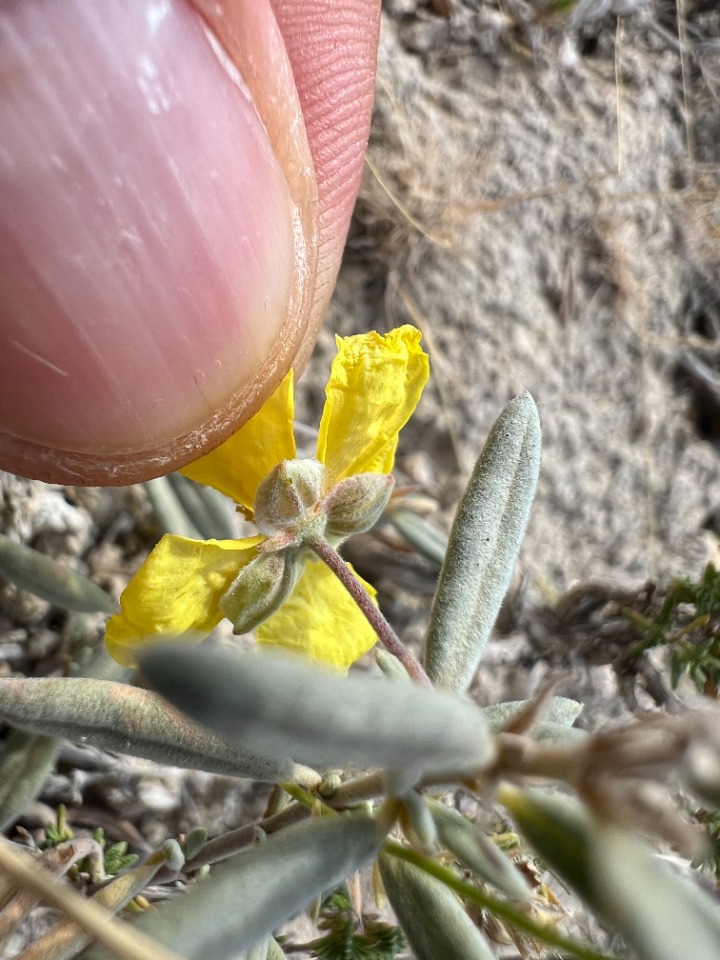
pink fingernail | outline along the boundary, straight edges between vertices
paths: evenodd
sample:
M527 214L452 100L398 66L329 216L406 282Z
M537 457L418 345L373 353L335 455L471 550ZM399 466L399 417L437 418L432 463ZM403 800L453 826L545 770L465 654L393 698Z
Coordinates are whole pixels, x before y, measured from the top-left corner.
M294 265L293 208L284 177L242 81L195 12L181 0L104 0L28 0L0 7L0 431L22 440L78 452L148 450L198 426L258 371L283 326L292 289Z

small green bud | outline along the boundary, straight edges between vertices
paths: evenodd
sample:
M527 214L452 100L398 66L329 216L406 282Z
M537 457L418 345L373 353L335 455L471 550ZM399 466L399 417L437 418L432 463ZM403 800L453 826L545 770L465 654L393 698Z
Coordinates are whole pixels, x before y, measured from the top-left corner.
M243 568L219 602L220 611L233 623L233 633L238 634L249 632L273 614L288 597L296 585L302 566L291 551L264 553Z
M379 519L389 500L394 484L393 476L371 473L353 475L341 481L332 488L323 500L321 506L327 517L327 534L344 538L370 529Z
M290 529L315 506L320 498L324 468L319 461L312 459L285 460L276 466L260 484L257 491L254 507L254 519L259 530L267 536Z

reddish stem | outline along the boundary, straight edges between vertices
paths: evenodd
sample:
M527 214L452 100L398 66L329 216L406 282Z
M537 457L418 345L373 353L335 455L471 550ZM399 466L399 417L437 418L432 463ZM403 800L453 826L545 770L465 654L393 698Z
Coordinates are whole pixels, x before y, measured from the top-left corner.
M375 605L365 589L340 555L323 536L309 538L307 544L338 578L366 618L386 649L402 663L410 677L418 684L433 687L420 662L408 651L381 612Z

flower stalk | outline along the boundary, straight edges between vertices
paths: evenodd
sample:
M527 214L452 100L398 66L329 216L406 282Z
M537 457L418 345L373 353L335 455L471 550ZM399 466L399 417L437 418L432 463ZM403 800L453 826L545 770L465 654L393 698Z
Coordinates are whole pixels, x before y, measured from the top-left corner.
M421 664L404 645L379 609L374 603L362 585L340 555L323 536L316 536L308 539L307 544L335 575L343 585L366 618L384 646L404 667L414 682L429 687L433 686Z

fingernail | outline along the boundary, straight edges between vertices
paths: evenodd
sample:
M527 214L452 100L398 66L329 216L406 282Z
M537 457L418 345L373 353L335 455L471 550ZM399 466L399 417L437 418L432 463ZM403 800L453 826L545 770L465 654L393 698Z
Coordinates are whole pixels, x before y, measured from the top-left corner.
M284 326L295 279L294 204L284 175L243 80L197 12L181 0L137 0L97 4L94 0L28 0L0 8L0 430L13 442L96 456L156 449L202 425L262 368Z

